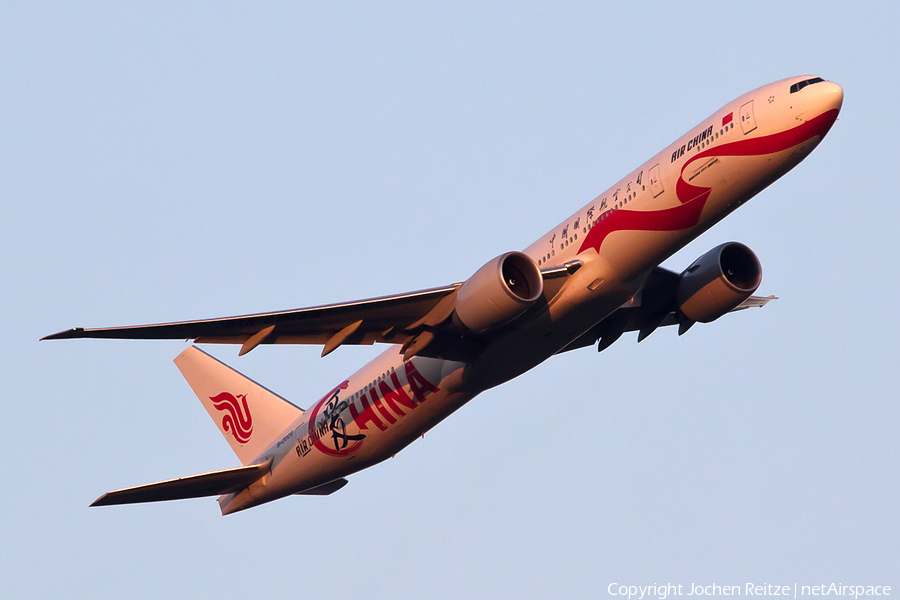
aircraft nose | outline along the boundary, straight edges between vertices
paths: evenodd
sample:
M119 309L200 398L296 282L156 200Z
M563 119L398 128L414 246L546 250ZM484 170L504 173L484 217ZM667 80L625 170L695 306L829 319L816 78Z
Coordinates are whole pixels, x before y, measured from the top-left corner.
M795 106L801 112L796 116L806 122L818 122L818 133L820 138L825 136L837 119L843 103L843 89L839 84L815 78L820 80L800 88Z
M800 91L806 96L806 101L816 114L822 114L834 110L839 112L842 106L844 96L842 87L838 84L830 81L823 81L814 85L810 85Z
M828 81L822 83L822 90L819 91L820 101L822 104L822 112L826 112L830 110L835 110L840 111L843 101L844 95L842 87L836 83Z

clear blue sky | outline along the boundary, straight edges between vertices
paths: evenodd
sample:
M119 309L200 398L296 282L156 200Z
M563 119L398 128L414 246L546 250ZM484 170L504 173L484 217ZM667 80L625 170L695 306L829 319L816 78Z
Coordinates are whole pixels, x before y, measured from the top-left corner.
M603 598L609 584L851 584L900 586L898 327L897 189L898 79L895 3L596 3L327 3L326 7L225 3L27 3L0 7L0 181L4 343L1 579L6 597ZM676 271L721 241L740 240L756 250L765 271L760 293L780 296L776 303L693 328L685 337L661 330L637 346L631 335L600 355L591 349L566 354L478 398L392 460L352 477L349 486L328 498L290 498L223 519L213 499L97 509L87 505L107 490L238 465L172 362L184 342L37 341L40 336L73 326L125 325L283 309L413 290L461 280L498 253L523 247L732 98L770 81L799 74L821 75L845 86L844 112L823 144L800 166L665 264ZM346 347L322 360L317 347L263 347L238 360L234 346L206 349L304 407L379 351Z

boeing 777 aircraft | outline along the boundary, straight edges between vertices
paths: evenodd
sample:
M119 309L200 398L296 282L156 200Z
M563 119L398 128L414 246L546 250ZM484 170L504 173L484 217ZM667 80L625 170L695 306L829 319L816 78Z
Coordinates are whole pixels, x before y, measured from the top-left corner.
M524 251L510 251L487 262L466 281L432 289L340 304L216 319L141 326L68 330L42 338L192 339L197 343L240 343L240 356L263 344L320 344L323 357L342 345L384 343L391 346L304 411L191 345L174 361L242 463L240 467L109 492L94 502L92 506L145 502L216 495L223 515L293 494L328 495L346 485L346 476L391 457L481 392L512 379L558 353L595 344L603 351L627 331L638 331L638 342L662 325L678 325L680 335L697 322L709 323L728 312L765 304L769 299L752 296L761 281L761 263L748 247L731 241L706 252L680 274L659 267L660 263L797 165L818 145L837 119L844 98L841 86L818 77L804 76L776 81L733 100L542 236Z

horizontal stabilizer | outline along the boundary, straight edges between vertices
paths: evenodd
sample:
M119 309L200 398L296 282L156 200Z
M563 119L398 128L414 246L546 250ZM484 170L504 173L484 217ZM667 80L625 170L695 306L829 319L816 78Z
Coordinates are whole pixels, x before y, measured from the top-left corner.
M144 485L108 492L93 502L90 506L101 506L150 502L213 496L236 492L245 488L265 475L270 470L271 460L264 463L216 471Z

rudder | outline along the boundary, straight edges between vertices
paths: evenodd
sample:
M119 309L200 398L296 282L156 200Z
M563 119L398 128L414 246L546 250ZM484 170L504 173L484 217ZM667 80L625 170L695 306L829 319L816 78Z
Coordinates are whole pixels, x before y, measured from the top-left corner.
M255 382L196 347L192 345L173 360L243 465L249 464L257 457L302 414L302 410L281 397Z

